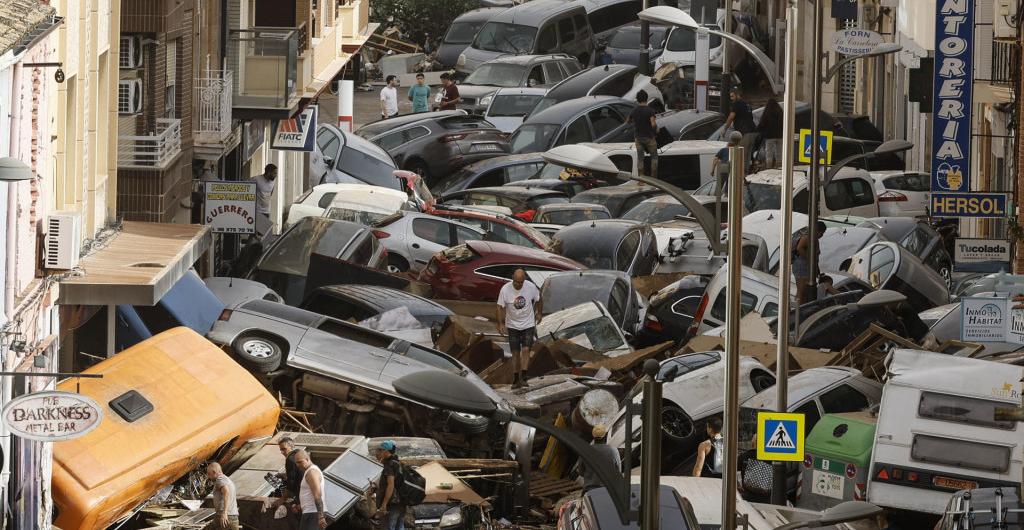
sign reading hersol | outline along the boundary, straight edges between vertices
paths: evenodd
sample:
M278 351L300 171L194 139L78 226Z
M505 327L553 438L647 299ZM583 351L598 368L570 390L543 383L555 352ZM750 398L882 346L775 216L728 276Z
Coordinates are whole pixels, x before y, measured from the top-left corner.
M255 232L256 199L256 183L252 181L246 182L227 182L215 181L205 183L205 196L204 223L211 226L215 233L246 234L251 234Z
M102 420L103 412L97 403L89 397L73 393L57 391L45 391L22 396L8 403L2 410L2 420L5 426L16 435L22 438L40 441L59 441L77 438L96 428Z

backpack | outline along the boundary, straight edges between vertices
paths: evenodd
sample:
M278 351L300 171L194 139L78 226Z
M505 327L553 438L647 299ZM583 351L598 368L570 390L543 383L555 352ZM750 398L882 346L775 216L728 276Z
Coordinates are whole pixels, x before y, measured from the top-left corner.
M711 444L714 448L714 452L710 466L709 466L713 472L719 475L723 473L724 467L724 438L721 436L717 436L711 440Z
M403 506L415 506L422 503L426 494L425 490L426 482L425 478L414 469L412 467L399 463L399 470L396 488L399 500Z

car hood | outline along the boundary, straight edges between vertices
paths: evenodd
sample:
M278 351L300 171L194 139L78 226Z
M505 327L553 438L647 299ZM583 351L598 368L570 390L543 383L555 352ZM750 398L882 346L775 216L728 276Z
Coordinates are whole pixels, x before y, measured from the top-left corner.
M485 96L493 94L501 87L490 85L477 85L459 84L458 87L460 97L464 98L471 97L469 98L479 99Z
M468 46L468 44L460 44L442 43L437 52L437 60L445 67L450 68L455 66L459 56Z

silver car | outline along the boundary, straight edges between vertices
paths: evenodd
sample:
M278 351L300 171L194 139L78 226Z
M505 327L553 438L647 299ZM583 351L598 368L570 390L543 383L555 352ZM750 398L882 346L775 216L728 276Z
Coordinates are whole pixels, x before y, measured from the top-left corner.
M388 252L387 270L394 273L407 271L418 272L426 265L435 253L471 240L483 240L485 232L478 228L448 219L416 212L400 211L377 222L374 226L374 232Z
M311 373L330 380L360 387L393 399L405 402L392 385L393 380L408 374L433 369L446 370L465 378L482 389L502 409L512 411L511 407L486 383L467 367L448 355L353 324L294 307L263 300L253 300L222 316L206 337L214 343L231 349L234 354L244 365L273 379L273 388L291 388L307 379L306 374ZM478 433L487 430L488 418L464 414L453 414L447 419L467 433Z

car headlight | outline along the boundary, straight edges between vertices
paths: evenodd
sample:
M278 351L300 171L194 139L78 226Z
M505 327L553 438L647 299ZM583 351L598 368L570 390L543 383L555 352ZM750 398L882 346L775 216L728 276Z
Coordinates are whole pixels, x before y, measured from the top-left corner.
M482 106L488 106L491 102L494 94L490 94L485 96L479 100L479 105Z
M462 67L460 66L465 66L466 62L466 57L464 53L462 53L458 57L456 65Z
M456 506L446 511L442 516L439 523L440 528L456 526L462 523L463 519L460 506Z

